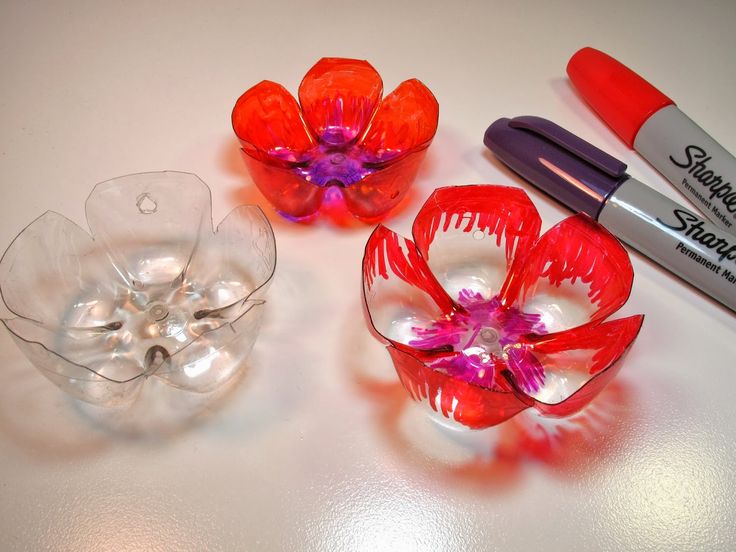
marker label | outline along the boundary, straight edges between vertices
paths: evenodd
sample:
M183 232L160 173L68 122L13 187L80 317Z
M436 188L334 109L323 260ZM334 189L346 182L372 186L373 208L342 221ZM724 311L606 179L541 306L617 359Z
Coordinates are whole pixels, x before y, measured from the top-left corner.
M719 229L651 188L633 179L624 182L610 197L600 213L598 220L624 241L733 310L736 310L736 237Z
M644 123L635 138L634 148L687 197L692 200L715 225L731 233L736 233L736 159L674 105L670 105L659 110Z

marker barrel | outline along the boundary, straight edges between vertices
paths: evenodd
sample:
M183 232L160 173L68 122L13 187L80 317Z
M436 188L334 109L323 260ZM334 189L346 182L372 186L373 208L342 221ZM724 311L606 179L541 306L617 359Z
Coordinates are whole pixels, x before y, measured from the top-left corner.
M630 178L622 183L609 198L599 213L598 221L622 240L730 309L736 312L736 237L719 229L658 192L638 181Z
M700 209L707 218L720 228L736 235L736 159L673 104L659 110L644 123L634 139L634 148Z

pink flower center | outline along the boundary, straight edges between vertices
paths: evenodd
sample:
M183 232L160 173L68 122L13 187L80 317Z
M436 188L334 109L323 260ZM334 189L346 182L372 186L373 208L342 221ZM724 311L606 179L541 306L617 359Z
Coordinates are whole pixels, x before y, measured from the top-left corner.
M456 312L423 328L417 327L413 328L417 338L409 342L411 346L425 350L437 350L458 353L434 360L432 368L471 383L491 389L498 389L497 377L503 370L509 370L518 386L527 393L537 392L544 383L545 376L543 367L528 346L520 342L521 337L529 333L547 333L539 315L526 313L514 307L503 308L497 296L487 300L478 294L464 288L458 295L458 302L466 312Z

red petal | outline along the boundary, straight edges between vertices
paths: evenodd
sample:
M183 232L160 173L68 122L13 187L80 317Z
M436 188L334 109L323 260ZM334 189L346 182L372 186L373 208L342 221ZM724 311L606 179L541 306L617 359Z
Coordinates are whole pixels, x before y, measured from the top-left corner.
M526 342L543 365L545 372L545 385L535 396L535 407L544 414L555 416L566 416L577 412L589 403L619 371L621 363L617 362L635 339L643 321L643 315L637 315L626 318L602 323L592 323L559 333L527 337Z
M243 158L254 182L261 192L276 209L286 215L297 218L309 216L319 210L326 189L306 181L286 168L272 165L254 158L244 151Z
M413 225L413 234L417 247L445 289L455 298L462 288L471 289L489 298L498 292L514 259L529 250L539 235L541 221L536 209L524 191L518 188L487 185L475 185L439 188L433 193L420 210Z
M509 274L502 290L502 300L507 306L516 303L522 311L542 314L542 321L552 331L557 331L592 321L602 320L620 308L628 299L633 279L633 270L627 253L619 241L600 225L586 215L579 214L562 221L543 235L532 248L521 264L515 265Z
M263 81L248 90L237 100L232 113L232 125L245 150L255 157L266 154L288 162L300 161L304 153L312 149L315 144L302 119L299 107L293 96L281 85L268 81Z
M340 145L351 141L362 133L371 119L381 97L383 84L380 76L367 61L339 58L323 58L308 71L299 87L299 98L307 123L324 143L335 145Z
M473 429L487 428L502 422L531 406L532 401L524 402L521 397L511 392L497 391L482 388L431 369L417 357L389 345L388 349L402 384L415 401L425 400L433 410L441 412L444 416Z
M367 176L342 190L346 205L350 212L357 217L369 221L374 221L383 217L401 202L409 190L427 150L422 150L410 154L378 171Z
M436 133L439 113L439 109L437 101L428 88L418 80L412 79L402 83L382 101L361 143L373 162L380 162L427 147Z
M407 344L416 337L412 332L412 328L423 323L429 323L451 313L457 308L438 284L412 242L400 236L380 224L372 234L367 243L363 260L363 285L366 304L371 321L377 332L390 341Z

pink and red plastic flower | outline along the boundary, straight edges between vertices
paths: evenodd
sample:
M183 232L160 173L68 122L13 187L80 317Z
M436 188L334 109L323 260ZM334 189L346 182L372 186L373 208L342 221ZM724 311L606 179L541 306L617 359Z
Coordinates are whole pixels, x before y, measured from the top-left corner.
M429 89L415 78L405 81L382 100L383 82L375 69L366 61L338 58L323 58L310 69L299 86L299 103L282 85L269 81L263 81L249 89L237 100L232 113L233 128L241 143L245 161L255 184L276 209L289 218L298 219L309 217L317 212L330 189L341 191L347 209L359 219L374 220L383 217L403 199L410 187L425 152L436 132L438 120L438 104Z
M640 315L605 321L627 301L634 276L629 257L619 241L585 214L570 217L540 236L541 220L533 204L521 189L501 186L479 185L438 188L422 207L413 224L413 242L379 224L367 242L363 264L364 297L372 326L386 341L401 383L415 400L427 402L431 408L469 428L478 429L495 425L532 406L544 416L568 416L584 408L621 369L618 361L636 337L644 317Z

